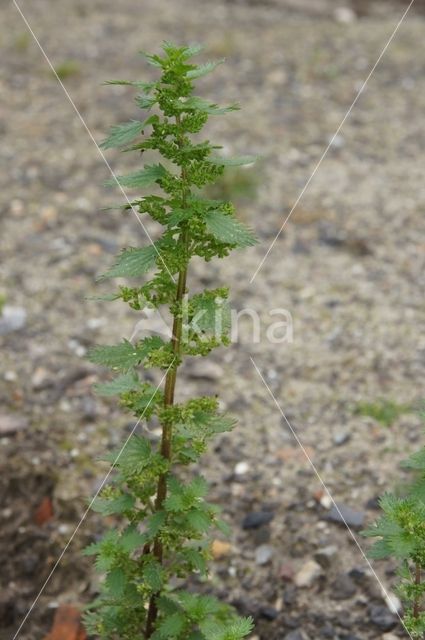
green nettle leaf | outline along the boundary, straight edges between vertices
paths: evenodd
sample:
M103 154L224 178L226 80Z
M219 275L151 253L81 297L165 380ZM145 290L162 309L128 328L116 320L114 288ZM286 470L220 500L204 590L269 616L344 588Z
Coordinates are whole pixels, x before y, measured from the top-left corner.
M113 267L100 277L104 279L108 278L127 277L132 278L141 276L155 266L155 262L159 254L159 248L153 245L149 245L142 248L132 248L124 249L118 257L117 261Z
M187 72L186 76L192 80L206 75L210 73L216 69L218 65L222 64L224 61L224 59L220 59L220 60L208 62L197 66L196 68L191 70Z
M211 164L226 166L236 166L249 165L255 163L258 157L254 156L246 155L247 156L229 157L209 157L208 160Z
M119 395L125 392L137 389L140 385L140 381L137 375L133 371L120 375L112 381L95 385L94 388L98 395L105 396L112 396Z
M92 349L88 355L88 359L95 364L100 364L118 371L126 372L138 365L149 355L151 351L158 349L166 343L158 336L154 336L146 338L135 345L126 340L117 345L107 346L99 346Z
M97 497L92 506L93 510L104 515L120 514L131 509L135 503L134 497L129 494L123 494L119 496L110 498Z
M118 598L123 595L127 581L126 576L122 568L117 567L111 570L108 574L105 581L105 585L111 596Z
M111 127L111 133L99 146L105 149L123 146L133 141L137 136L141 134L143 130L150 122L150 117L143 122L137 121L132 121Z
M160 164L155 165L145 165L144 169L122 176L118 176L115 178L108 180L106 184L110 186L115 186L117 183L122 187L136 188L150 186L162 179L167 173L166 169Z
M221 242L234 245L242 248L252 246L258 242L252 232L242 223L230 215L225 214L220 211L211 211L206 214L205 219L206 225L208 230L215 238Z
M222 115L228 112L238 110L240 107L236 104L225 107L219 107L218 105L210 103L199 97L193 96L188 98L184 98L174 104L177 111L187 112L196 111L210 115Z
M163 582L162 568L160 563L156 559L151 559L143 566L143 577L146 583L151 590L155 593L159 592L162 588Z
M234 428L235 420L219 413L219 402L212 388L209 395L178 401L180 366L190 356L200 357L229 342L230 316L227 286L193 293L188 290L193 258L209 260L227 257L233 250L255 244L254 234L236 217L234 204L223 199L210 199L200 190L216 181L228 168L252 164L255 156L219 157L221 146L203 138L201 133L210 116L218 116L239 109L238 105L221 106L195 95L194 81L214 71L223 60L195 64L191 59L203 49L199 44L177 46L165 41L160 52L142 54L157 77L152 81L115 80L107 84L127 86L135 89L135 104L142 112L140 117L113 126L101 145L104 149L119 148L125 153L150 154L161 159L112 180L107 184L142 190L117 208L149 217L155 227L155 243L145 246L132 246L122 249L111 268L98 279L103 287L113 278L130 279L102 299L121 300L134 312L148 309L161 311L164 306L172 317L172 336L151 328L154 335L132 342L123 340L117 344L93 346L88 355L89 361L115 371L113 379L96 385L97 394L105 397L118 396L119 405L138 418L130 434L124 432L121 445L105 457L113 465L110 482L93 501L93 509L107 518L104 537L88 546L84 554L94 558L96 569L103 573L98 597L90 604L84 619L90 634L105 640L242 640L252 630L252 620L239 618L231 607L213 597L181 590L176 584L187 583L196 588L192 573L199 579L208 577L208 561L211 556L211 529L229 530L219 518L220 509L206 500L208 485L202 476L188 473L187 466L198 462L213 438ZM385 499L385 515L375 532L377 538L382 537L381 552L411 555L418 552L414 532L419 532L425 513L407 503Z

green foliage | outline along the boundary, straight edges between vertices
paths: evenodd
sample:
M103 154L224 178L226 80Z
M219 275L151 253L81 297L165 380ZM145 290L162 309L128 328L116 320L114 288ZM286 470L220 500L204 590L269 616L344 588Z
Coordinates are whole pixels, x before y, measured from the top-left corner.
M423 578L425 567L425 446L412 455L402 465L415 472L416 476L414 482L406 487L404 496L398 497L391 494L386 494L380 499L380 504L383 514L373 526L363 532L365 536L379 538L373 546L370 552L370 556L375 559L396 558L399 562L399 571L400 581L398 587L398 591L406 605L403 623L412 638L422 639L425 632L425 582Z
M233 429L234 420L220 413L216 396L197 397L180 404L173 399L178 369L185 356L200 357L229 342L230 313L227 301L228 288L222 287L188 295L187 272L191 258L197 256L207 261L228 256L232 250L251 246L256 242L251 230L236 218L233 204L225 199L212 199L203 195L202 188L215 183L223 174L226 166L252 164L254 156L227 158L216 154L221 147L190 136L200 132L209 118L236 110L238 105L220 106L194 95L193 81L213 71L222 61L193 64L189 59L201 50L199 46L177 47L164 42L162 55L141 54L162 74L156 82L113 81L109 84L129 85L137 89L136 104L143 110L151 111L147 118L116 125L102 144L103 148L121 148L145 154L153 151L160 154L165 163L147 164L139 170L118 178L119 185L128 188L155 187L155 194L143 195L119 208L132 208L140 216L148 215L164 229L154 245L124 248L101 280L121 278L134 280L131 284L124 282L108 300L120 299L136 310L167 304L173 317L173 338L168 342L157 336L106 346L96 346L89 352L89 360L117 372L115 379L96 385L97 392L105 397L117 396L121 405L141 420L155 419L162 427L162 439L157 445L142 435L133 435L124 448L107 456L115 469L111 483L103 488L92 507L104 516L117 518L122 524L88 547L85 554L96 557L96 567L105 574L99 595L86 612L87 631L105 640L239 640L251 632L252 620L239 618L231 608L215 599L185 590L191 575L207 576L211 527L226 530L217 507L206 501L208 486L203 476L189 476L187 466L198 461L215 435ZM157 367L165 372L164 388L157 388L144 380L140 368Z
M377 421L388 427L389 427L402 415L410 412L411 408L407 405L394 402L390 400L381 400L374 403L366 402L359 403L356 408L356 413L360 415L372 417Z

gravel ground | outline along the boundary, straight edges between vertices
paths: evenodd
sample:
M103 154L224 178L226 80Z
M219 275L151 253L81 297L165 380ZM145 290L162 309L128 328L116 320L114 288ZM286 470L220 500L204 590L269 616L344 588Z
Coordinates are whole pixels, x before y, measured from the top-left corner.
M240 417L239 429L222 439L206 462L214 499L221 504L233 530L231 545L217 552L209 587L257 619L256 637L269 640L370 639L403 635L351 533L332 518L331 505L307 455L336 500L350 509L355 529L376 518L376 496L399 481L398 463L419 441L422 427L414 412L402 411L389 428L355 412L358 403L383 399L412 407L421 400L425 358L423 290L425 245L423 158L425 135L421 120L425 105L422 2L406 19L252 284L248 282L292 207L393 30L406 4L356 2L353 6L324 0L208 3L208 20L203 2L134 1L49 2L21 0L20 6L96 140L101 140L109 124L136 116L129 90L101 86L109 78L145 78L150 72L135 54L139 49L156 50L161 40L205 42L208 57L227 57L227 63L202 83L202 92L219 102L241 101L244 110L211 123L209 134L233 153L260 153L256 197L239 197L241 217L256 229L261 244L219 265L194 264L189 286L230 282L235 309L253 308L261 317L261 341L251 345L248 322L237 344L211 357L216 367L203 372L189 365L179 388L181 398L200 391L220 393L224 406ZM139 316L121 306L87 299L107 290L94 282L121 246L147 242L135 218L100 209L122 199L101 186L110 174L94 145L36 47L12 2L1 4L3 59L0 81L5 99L0 122L2 134L0 188L2 279L0 285L11 319L25 325L0 337L3 359L0 387L1 498L2 589L0 599L0 639L12 636L71 534L107 468L96 458L123 439L132 422L112 405L92 396L92 383L106 375L83 360L88 346L129 337ZM22 630L21 639L44 638L56 607L63 602L81 603L90 598L97 584L79 550L104 526L94 515L88 516ZM293 318L294 342L271 345L265 336L275 308L286 308ZM252 356L305 449L304 454L250 361ZM391 592L395 567L382 563L373 566L384 586ZM108 160L119 173L134 165L134 158L109 152ZM24 320L13 308L26 310Z

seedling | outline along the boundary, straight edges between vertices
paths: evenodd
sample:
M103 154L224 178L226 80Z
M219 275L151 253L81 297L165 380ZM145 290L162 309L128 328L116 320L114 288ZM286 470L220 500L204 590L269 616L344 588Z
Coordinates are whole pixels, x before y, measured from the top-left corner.
M198 190L220 178L227 164L235 166L252 163L253 157L228 158L217 155L220 148L206 140L193 141L191 136L200 132L210 117L234 111L238 105L220 107L193 94L195 80L214 70L218 63L193 64L190 59L201 50L199 46L174 46L165 42L162 55L143 55L161 74L159 80L150 82L115 81L111 84L131 85L140 91L135 100L140 109L151 112L142 121L136 120L115 126L102 145L104 149L118 147L143 153L155 149L164 159L164 163L148 164L133 173L118 178L119 185L126 188L160 187L162 195L143 195L132 201L131 206L141 216L149 215L164 228L162 235L153 245L125 248L104 278L132 278L138 284L120 287L113 298L123 300L133 309L168 307L173 318L172 336L169 342L158 336L147 337L132 343L126 340L116 345L95 347L90 354L91 362L111 368L118 375L112 381L98 385L97 391L104 396L118 395L122 405L141 420L157 419L162 427L162 438L156 447L150 434L133 436L118 459L115 452L110 458L118 471L112 484L103 490L94 503L94 509L105 516L121 517L122 526L108 530L102 539L87 547L86 554L96 556L96 567L105 574L100 595L90 607L86 618L87 630L103 639L138 640L238 640L251 633L252 619L238 617L231 607L211 597L187 590L187 579L194 574L207 577L210 554L209 530L213 527L224 527L217 508L206 501L207 483L203 477L188 473L187 467L199 460L213 436L233 429L234 419L219 412L217 396L201 396L181 403L174 399L179 368L185 358L205 356L214 348L228 344L229 310L227 304L228 288L222 287L188 296L188 270L191 259L196 255L207 261L228 256L232 250L253 245L256 241L251 231L235 217L235 210L230 202L205 198ZM165 380L163 387L157 388L140 377L141 367L161 369ZM156 271L150 280L138 282L151 268Z
M367 536L380 538L373 546L369 556L373 558L380 559L392 557L399 561L399 579L398 592L406 605L403 622L411 637L417 639L423 639L425 632L425 583L424 579L425 563L425 446L419 451L415 453L403 463L404 467L412 470L415 474L414 482L406 488L404 497L387 494L381 498L380 505L384 513L382 517L369 529L362 533Z

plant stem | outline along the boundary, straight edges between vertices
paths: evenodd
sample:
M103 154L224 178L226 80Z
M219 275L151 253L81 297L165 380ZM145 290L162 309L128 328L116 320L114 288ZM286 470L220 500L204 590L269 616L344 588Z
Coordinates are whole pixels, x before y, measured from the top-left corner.
M177 305L176 315L174 315L171 341L172 349L175 359L179 357L181 349L182 326L183 320L181 312L181 303L186 292L187 272L187 264L179 273L175 301ZM166 377L164 391L164 407L173 406L178 364L170 367ZM162 426L162 434L160 451L162 456L170 462L172 455L172 425L165 422ZM149 604L146 624L145 639L150 638L154 630L158 612L156 601L157 594L153 594L150 599ZM167 483L168 471L159 477L155 505L155 510L160 511L167 494ZM163 545L158 535L154 541L153 553L160 564L163 560ZM185 227L181 229L180 241L186 252L189 244L189 230ZM186 192L185 187L187 182L186 171L182 166L181 179L183 184L182 203L182 208L186 207ZM177 140L178 146L183 146L184 142L180 134ZM176 125L181 126L180 117L176 115Z
M418 619L420 612L420 596L416 595L414 600L413 609L413 616ZM415 568L415 585L418 586L421 584L421 567L419 563L416 563Z

